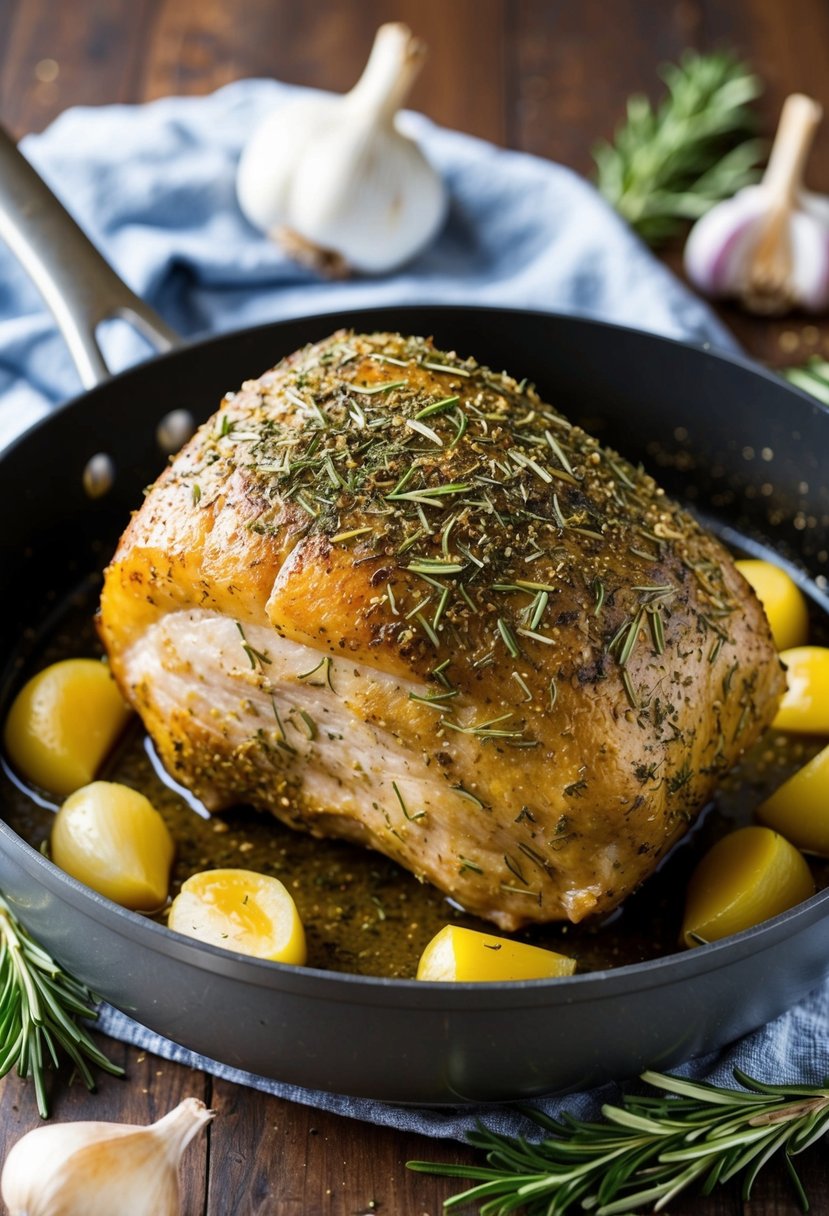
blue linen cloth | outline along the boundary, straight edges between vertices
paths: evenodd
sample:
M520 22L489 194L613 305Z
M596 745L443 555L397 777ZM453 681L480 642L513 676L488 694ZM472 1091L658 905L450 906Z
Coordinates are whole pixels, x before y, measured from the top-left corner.
M259 119L304 90L270 81L242 81L203 98L167 99L138 107L75 108L62 114L45 133L23 140L24 152L131 288L154 307L185 337L228 330L311 313L406 303L468 303L537 308L582 314L733 349L733 343L708 310L662 267L585 181L564 167L439 128L420 115L405 114L405 123L447 181L451 200L448 222L436 243L394 276L329 282L294 264L243 219L235 197L235 170L243 143ZM38 294L6 249L0 246L0 443L81 389L65 347ZM142 340L119 327L107 352L114 371L147 355Z
M128 284L185 337L317 312L405 303L470 303L539 308L588 315L733 350L734 342L707 310L662 267L585 181L564 167L436 127L422 116L407 114L404 121L447 181L452 204L444 231L432 246L395 276L328 283L293 263L245 222L235 199L235 167L244 140L259 119L300 91L272 81L243 81L200 99L168 99L140 107L79 108L66 112L44 134L24 140L24 151ZM5 249L0 247L0 445L81 388L65 348L37 293ZM102 1006L99 1025L107 1033L165 1057L297 1101L367 1120L438 1136L462 1136L479 1117L500 1131L528 1131L526 1120L508 1108L417 1110L303 1090L239 1072L168 1042L109 1006ZM767 1027L727 1050L686 1066L685 1073L727 1083L734 1064L768 1080L821 1081L825 1071L829 992L828 986ZM545 1111L595 1117L600 1101L619 1098L614 1086L539 1103ZM123 330L110 334L107 354L115 370L147 354L139 339Z

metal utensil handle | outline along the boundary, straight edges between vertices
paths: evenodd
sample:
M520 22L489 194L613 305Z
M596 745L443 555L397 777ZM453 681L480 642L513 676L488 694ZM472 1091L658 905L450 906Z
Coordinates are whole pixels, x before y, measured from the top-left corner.
M29 163L5 130L0 126L0 235L8 244L44 298L64 336L85 388L90 388L109 377L110 373L97 340L97 326L104 320L115 317L129 321L159 352L182 344L179 336L119 278Z

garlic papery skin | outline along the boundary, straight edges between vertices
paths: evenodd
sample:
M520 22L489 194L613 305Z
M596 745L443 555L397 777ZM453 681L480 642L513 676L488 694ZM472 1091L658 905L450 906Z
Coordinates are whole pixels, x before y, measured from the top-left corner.
M178 1164L187 1144L215 1115L198 1099L186 1098L164 1117L147 1128L99 1121L42 1125L26 1134L13 1146L6 1159L0 1182L0 1192L11 1216L181 1216Z
M763 314L781 314L795 307L818 313L829 307L829 199L807 192L802 185L803 172L814 135L822 117L822 108L810 98L797 94L790 96L784 106L769 163L761 184L740 190L732 199L714 206L694 225L685 248L685 267L691 281L709 297L735 297L750 311Z
M448 196L442 179L415 143L398 129L398 113L422 65L426 48L403 23L389 23L379 28L364 74L352 90L343 96L310 96L297 99L268 116L254 132L240 158L236 189L241 209L250 222L281 243L292 257L328 274L376 274L390 271L411 259L432 240L445 220Z

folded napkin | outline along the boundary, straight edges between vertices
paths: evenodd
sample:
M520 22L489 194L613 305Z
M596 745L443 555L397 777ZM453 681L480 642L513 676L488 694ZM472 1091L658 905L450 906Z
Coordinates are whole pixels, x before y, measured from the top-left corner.
M243 141L259 118L300 91L271 81L244 81L200 99L168 99L140 107L79 108L66 112L42 135L24 140L24 151L130 286L186 337L317 312L410 303L468 303L526 307L583 314L731 349L735 344L707 310L663 268L584 180L561 166L438 128L421 116L407 114L404 121L446 179L452 200L448 221L438 241L410 265L391 277L328 283L292 263L246 224L235 201L234 172ZM0 249L0 445L80 388L77 374L41 300L5 249ZM99 1013L102 1030L157 1054L290 1099L366 1120L439 1136L462 1136L479 1117L500 1131L527 1131L526 1119L505 1108L417 1110L303 1090L237 1071L172 1044L105 1004ZM819 1081L825 1070L829 986L731 1049L687 1066L686 1073L724 1083L734 1065L769 1080ZM616 1087L539 1103L548 1114L567 1110L591 1118ZM117 369L147 354L135 335L120 330L109 335L107 355Z

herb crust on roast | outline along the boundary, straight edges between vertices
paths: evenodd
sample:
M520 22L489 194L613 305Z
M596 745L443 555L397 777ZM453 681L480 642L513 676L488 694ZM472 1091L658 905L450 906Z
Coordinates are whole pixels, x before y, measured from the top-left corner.
M245 801L311 833L340 836L376 848L501 928L608 912L647 876L709 798L715 782L769 724L785 684L762 608L723 547L647 475L567 420L529 386L413 337L342 333L298 352L227 398L160 477L126 531L105 577L99 623L116 680L141 715L168 770L214 811Z

